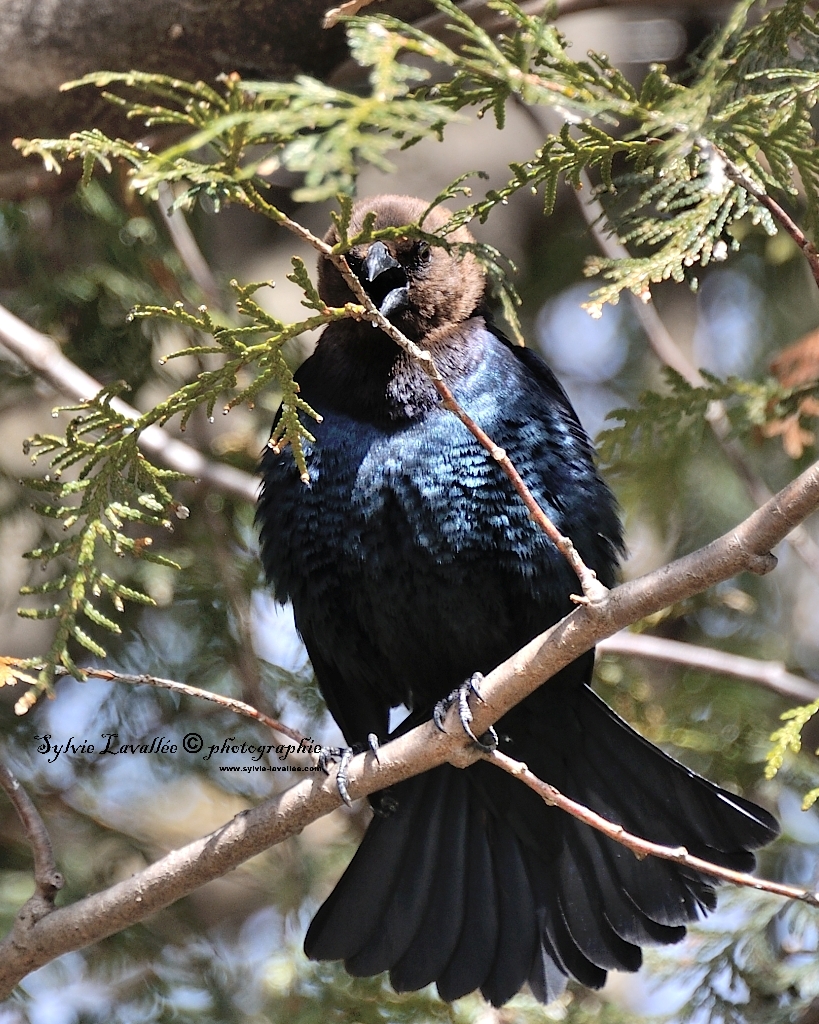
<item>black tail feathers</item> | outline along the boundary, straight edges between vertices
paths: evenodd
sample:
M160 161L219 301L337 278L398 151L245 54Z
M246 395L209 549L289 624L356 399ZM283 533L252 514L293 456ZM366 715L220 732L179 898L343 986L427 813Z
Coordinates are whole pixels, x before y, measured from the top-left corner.
M715 907L714 881L681 866L652 858L638 861L630 851L553 807L517 781L482 761L464 771L445 765L394 787L398 809L389 817L375 817L349 867L312 922L305 941L306 955L319 960L343 959L351 975L368 976L388 970L396 991L416 990L435 981L442 999L453 1000L478 988L495 1007L505 1003L527 982L538 999L547 1003L559 995L570 975L589 987L602 987L609 969L636 971L642 962L641 945L677 943L685 934L685 924ZM776 819L753 803L726 792L677 763L637 734L585 685L557 701L548 684L498 723L502 745L543 779L635 834L665 845L684 845L691 853L717 864L745 871L754 866L753 851L778 835ZM531 701L549 703L532 714ZM537 736L529 728L537 720Z

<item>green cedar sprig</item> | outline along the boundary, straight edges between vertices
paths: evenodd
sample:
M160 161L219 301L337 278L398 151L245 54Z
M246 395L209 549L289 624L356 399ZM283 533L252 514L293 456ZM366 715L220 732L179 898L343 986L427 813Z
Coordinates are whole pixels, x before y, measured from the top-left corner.
M723 402L735 434L747 434L755 429L800 413L800 402L819 393L819 382L788 388L772 377L754 381L731 376L724 380L704 370L699 370L704 382L702 386L693 386L672 368L664 368L667 389L662 393L648 389L642 393L635 408L614 408L606 418L621 422L598 435L597 444L600 460L609 473L622 473L651 462L667 460L681 446L697 447L701 444L707 430L707 412L713 402Z
M208 353L224 356L221 365L204 371L135 421L118 410L113 401L124 390L121 384L111 385L86 402L56 410L75 412L63 435L36 435L26 443L33 462L45 456L51 469L46 478L28 481L31 488L47 497L33 506L43 518L56 520L69 535L31 551L25 556L47 567L55 562L58 574L43 583L22 588L25 595L56 595L55 603L20 609L22 617L57 620L57 630L35 687L17 705L21 714L31 707L40 692L50 692L57 664L81 679L82 675L68 649L72 640L99 657L106 656L103 645L86 631L83 618L109 632L121 631L110 612L99 607L104 600L121 612L124 600L153 604L149 596L119 582L99 567L105 564L104 551L176 568L174 561L151 550L153 539L148 530L172 529L175 518L185 518L188 512L174 500L167 486L185 475L152 465L139 450L138 440L143 430L179 415L183 428L193 411L203 405L209 416L221 400L225 414L238 403L252 403L258 392L274 383L283 393L283 409L273 441L290 444L302 477L307 478L304 443L314 440L301 417L319 417L302 398L282 352L285 343L305 332L350 315L356 308L329 309L320 301L301 261L295 258L292 279L305 289L305 304L318 311L300 322L287 325L262 308L253 296L263 284L233 285L238 313L249 322L239 326L219 324L204 305L192 313L180 302L171 307L137 306L132 317L160 317L212 340L212 344L191 344L165 358ZM73 468L73 479L63 480L64 472Z
M772 745L766 756L765 776L769 779L773 778L783 766L786 754L790 752L796 754L800 752L802 744L802 731L807 724L819 711L819 699L807 705L791 709L783 713L780 717L785 724L773 732L770 738ZM810 790L803 798L803 810L809 809L819 798L819 786Z
M107 140L98 132L80 133L67 140L19 141L24 153L38 153L55 167L61 157L82 158L87 171L96 161L107 167L118 155L132 164L135 189L154 197L161 182L185 182L176 203L187 204L206 193L216 205L228 199L254 206L252 195L265 187L256 174L282 165L305 176L295 198L314 201L353 187L358 167L365 161L386 169L388 150L439 134L466 107L492 112L501 127L509 100L556 108L567 120L528 161L511 164L512 178L458 212L456 224L481 219L521 188L542 189L545 211L552 209L560 180L579 188L583 172L593 172L607 204L609 220L634 253L628 260L593 259L588 270L607 279L589 300L593 315L627 289L646 298L652 284L667 279L696 281L694 268L725 258L737 244L730 227L748 214L771 234L777 229L768 211L730 177L733 164L763 189L793 196L801 183L809 228L815 228L819 206L819 163L810 116L819 87L817 31L801 0L789 0L750 29L745 24L753 0L741 2L684 85L672 80L661 66L652 67L638 90L599 53L575 61L558 29L544 16L528 16L511 0L489 0L512 25L508 33L493 38L450 0L434 0L463 44L455 49L419 29L380 13L348 20L348 36L354 57L371 71L369 94L348 93L304 77L289 83L243 83L234 75L223 80L221 93L205 85L145 74L94 74L70 85L97 85L112 100L149 124L172 123L189 126L190 135L156 155L121 140ZM398 59L407 52L437 62L449 77L430 87L426 72ZM154 105L112 93L109 87L143 90L158 100ZM515 301L502 289L505 307L513 315ZM206 143L212 157L200 155Z

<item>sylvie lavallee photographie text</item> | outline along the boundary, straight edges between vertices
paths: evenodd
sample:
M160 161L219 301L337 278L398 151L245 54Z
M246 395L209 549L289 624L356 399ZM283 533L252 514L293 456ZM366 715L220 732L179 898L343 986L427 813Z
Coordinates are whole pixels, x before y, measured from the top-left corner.
M53 763L60 755L123 754L176 754L181 746L186 753L197 753L205 747L202 737L197 733L188 733L178 742L164 736L156 736L136 742L120 742L118 732L101 733L102 744L96 744L86 739L78 741L73 735L63 743L55 743L50 734L35 737L40 743L36 749L39 754L46 755L49 763ZM232 735L220 743L209 745L203 759L207 761L215 754L241 754L250 755L252 761L261 761L262 757L274 755L282 761L290 755L321 754L322 745L312 742L312 737L306 737L297 744L252 744L244 742L238 743Z

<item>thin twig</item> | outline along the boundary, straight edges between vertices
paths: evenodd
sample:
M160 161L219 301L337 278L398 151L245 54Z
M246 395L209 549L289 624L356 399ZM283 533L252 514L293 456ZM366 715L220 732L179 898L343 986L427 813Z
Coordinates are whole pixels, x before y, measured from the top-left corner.
M396 328L376 307L351 269L343 255L335 252L327 243L268 203L252 185L244 184L249 206L260 210L270 218L296 235L323 255L333 263L362 307L361 318L377 326L414 359L432 382L441 397L443 406L457 417L501 468L523 501L533 520L549 537L568 562L579 579L583 596L571 595L571 599L578 604L600 601L608 590L597 578L595 572L586 566L570 539L560 533L543 510L515 468L504 449L497 445L462 408L443 379L431 353L417 345Z
M75 401L86 401L100 392L102 385L65 357L51 338L35 330L0 305L0 343L41 379L45 380L59 393ZM255 503L259 491L256 478L233 467L211 461L196 449L174 438L162 428L154 423L141 432L138 443L142 449L154 456L164 465L197 479L223 494ZM111 407L121 414L133 420L140 418L140 413L119 398L111 400Z
M218 285L210 268L199 247L182 210L171 210L175 196L171 187L167 182L161 182L158 188L158 207L175 249L191 277L202 293L210 309L220 309L222 304Z
M819 698L819 684L788 671L782 662L765 661L648 634L622 631L602 641L597 646L598 653L630 656L673 663L704 671L733 677L758 683L787 697L809 702Z
M325 29L330 28L336 25L342 17L354 15L358 14L360 10L377 0L347 0L339 6L328 10L324 14L323 25Z
M31 899L39 902L40 916L53 908L53 902L57 892L63 887L64 882L63 877L57 869L49 834L40 814L24 789L6 764L0 761L0 787L5 791L17 814L33 852L34 864L35 894Z
M814 907L819 907L819 893L794 886L758 878L752 875L720 866L693 855L684 847L670 847L649 841L633 834L581 804L567 797L532 773L525 764L496 750L483 755L484 759L518 779L538 794L548 805L557 807L632 851L638 859L650 856L680 864L707 875L738 885L804 902Z
M764 205L802 251L810 266L815 282L819 287L819 254L815 246L782 207L759 185L727 156L723 151L708 140L697 140L706 154L717 156L723 166L726 176Z
M302 744L310 741L295 730L258 710L245 702L173 680L145 674L134 675L93 667L83 667L83 675L108 681L119 682L134 685L147 685L163 688L181 694L209 701L236 713L255 720L273 730ZM61 665L54 670L57 677L70 674Z

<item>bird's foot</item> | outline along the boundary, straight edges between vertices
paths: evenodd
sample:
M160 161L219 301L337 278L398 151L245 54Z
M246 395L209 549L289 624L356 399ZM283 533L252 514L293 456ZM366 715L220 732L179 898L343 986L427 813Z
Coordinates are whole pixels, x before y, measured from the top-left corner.
M347 806L352 807L352 802L348 789L348 777L347 773L349 765L357 752L353 747L329 747L322 749L318 761L319 768L326 774L330 775L329 765L337 763L336 778L336 784L340 797Z
M331 747L322 749L318 759L318 766L325 774L329 775L329 765L338 762L336 774L336 785L340 796L345 804L351 807L352 803L348 789L348 769L351 762L356 755L363 752L363 745L358 744L348 747ZM376 734L370 733L367 738L368 746L378 761L380 743Z
M481 750L488 753L495 749L498 744L498 736L493 726L479 738L474 733L470 725L474 717L469 705L469 697L473 692L479 701L483 700L480 690L480 683L484 676L480 673L474 673L470 678L453 691L445 698L436 704L433 710L433 722L439 730L444 732L444 720L448 711L453 705L457 705L460 722L465 732Z

